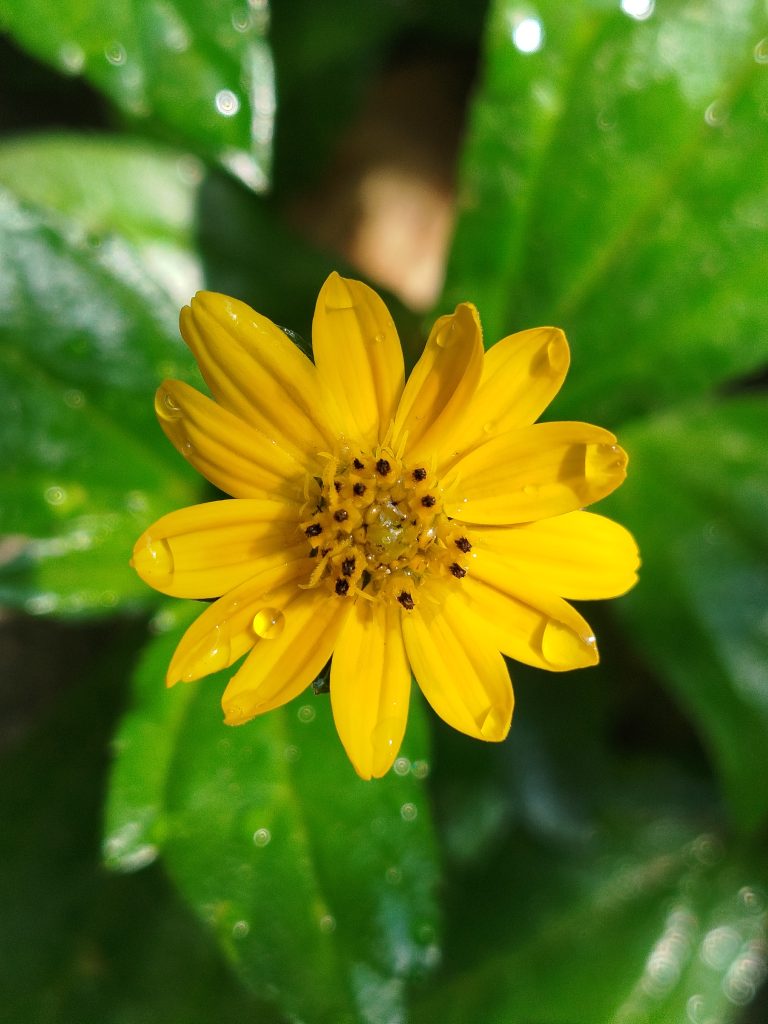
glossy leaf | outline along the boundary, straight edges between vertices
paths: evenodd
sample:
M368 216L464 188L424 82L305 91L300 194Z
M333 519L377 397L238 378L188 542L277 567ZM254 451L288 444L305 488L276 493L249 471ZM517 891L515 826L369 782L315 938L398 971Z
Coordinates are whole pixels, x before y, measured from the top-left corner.
M116 233L137 249L148 272L181 306L203 283L198 256L194 252L195 205L204 171L202 163L194 157L130 137L68 134L31 136L4 143L0 155L0 184L12 190L18 199L74 220L95 248Z
M496 0L488 24L483 79L474 103L460 181L460 216L450 262L444 306L471 297L481 312L488 344L514 330L551 322L565 329L572 343L573 360L568 382L551 413L558 418L585 416L611 426L631 414L671 404L681 395L705 394L720 382L749 372L768 361L768 292L765 287L765 236L768 201L768 73L765 60L768 20L761 0L741 4L737 18L729 2L626 5L637 17L602 3L539 3L534 15L510 0Z
M224 728L219 703L225 676L165 690L162 680L181 627L200 609L187 604L165 612L160 624L168 629L148 647L136 678L135 707L123 721L116 740L117 758L110 791L105 848L108 864L127 871L150 861L160 849L173 877L192 905L209 923L251 987L293 1016L306 1021L394 1020L402 1013L406 983L432 965L437 957L434 889L437 873L423 779L429 769L420 706L415 702L403 751L390 775L371 784L357 779L334 730L327 696L307 695L242 727Z
M0 574L0 599L33 612L71 614L101 612L121 604L140 605L152 599L127 565L133 538L158 514L195 499L200 483L162 438L154 419L151 396L162 376L188 376L191 362L178 336L176 303L157 285L140 255L118 235L92 237L74 221L61 219L20 202L10 190L0 195L0 399L6 414L2 433L0 529L4 535Z
M634 530L644 555L641 584L618 606L642 653L665 675L697 725L718 766L733 812L743 826L754 827L768 815L768 792L761 781L768 771L768 634L766 630L768 535L768 451L765 444L768 401L758 396L659 417L627 430L632 457L632 472L623 493L611 499L617 515Z
M154 3L134 0L116 5L105 0L62 0L52 6L6 0L0 7L0 27L11 33L18 43L67 74L79 74L104 93L129 117L150 122L156 132L222 164L251 188L261 190L267 185L275 100L272 61L266 39L267 7L232 0L216 3L198 3L193 0L164 0Z

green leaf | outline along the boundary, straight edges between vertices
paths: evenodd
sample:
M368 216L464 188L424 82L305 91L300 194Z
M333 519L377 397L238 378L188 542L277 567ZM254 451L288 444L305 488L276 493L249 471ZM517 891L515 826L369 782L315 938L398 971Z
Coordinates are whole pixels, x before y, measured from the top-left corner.
M201 286L202 274L194 246L195 206L204 167L196 158L130 137L68 134L64 135L38 135L5 142L0 153L0 184L12 190L18 199L75 221L94 247L113 233L122 237L136 249L151 276L181 305Z
M432 965L437 957L434 893L437 871L423 777L428 773L427 742L419 704L414 705L403 751L392 773L376 783L358 780L334 731L328 697L309 695L235 730L222 727L219 701L226 674L165 692L162 680L181 626L199 609L188 605L165 611L160 625L167 629L148 648L137 675L134 709L125 717L116 739L117 756L108 803L105 849L108 864L127 871L148 862L161 850L180 890L208 922L250 986L290 1015L308 1022L387 1021L401 1016L406 983Z
M1 190L0 207L0 400L7 414L0 444L1 476L0 529L5 535L0 562L0 600L39 613L84 614L147 603L151 596L127 565L134 538L151 520L171 508L194 500L199 481L168 444L154 421L152 394L163 376L189 376L191 361L178 336L176 304L158 284L138 252L118 235L91 236L77 224L20 202L12 190Z
M546 323L562 325L572 342L574 361L569 381L555 407L557 415L609 423L674 402L679 395L702 395L724 380L750 372L768 359L768 292L765 287L764 248L768 202L768 149L764 143L768 110L768 84L762 47L768 26L762 2L745 2L736 18L727 0L647 5L650 16L640 21L598 2L561 3L545 0L526 23L518 3L496 0L489 18L483 79L474 103L460 180L460 215L448 272L445 304L470 299L479 307L489 344L513 330Z
M768 547L765 510L768 506L768 456L765 445L768 402L762 395L662 416L626 429L626 440L632 455L632 471L626 484L611 500L617 516L635 532L644 556L640 584L618 606L645 657L663 673L694 720L717 765L734 815L743 827L755 828L768 814L768 791L755 781L768 772L768 680L764 671L768 658L768 580L765 569Z
M472 970L461 972L424 1000L414 1018L415 1023L536 1020L536 1024L667 1024L672 1021L714 1020L726 1024L740 1020L741 1009L753 999L766 973L765 945L768 934L767 874L761 857L724 844L716 834L691 831L678 822L652 815L624 820L612 837L605 828L584 846L558 850L518 835L514 857L518 880L505 885L496 878L496 901L518 909L512 935Z
M267 7L237 0L201 4L191 0L167 0L152 4L137 0L116 4L103 0L65 0L53 5L5 0L0 7L0 27L11 33L19 44L67 74L81 74L132 119L147 121L154 131L220 163L250 187L259 190L267 185L275 101L272 62L266 39Z

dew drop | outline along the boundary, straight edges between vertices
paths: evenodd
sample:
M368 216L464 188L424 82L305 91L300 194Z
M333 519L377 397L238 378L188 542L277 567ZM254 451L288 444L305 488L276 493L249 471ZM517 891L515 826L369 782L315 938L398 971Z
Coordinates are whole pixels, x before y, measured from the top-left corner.
M232 25L236 32L245 33L251 26L251 14L249 10L245 10L241 11L236 11L232 14L231 19Z
M714 100L706 109L704 115L705 122L712 127L717 127L723 125L727 119L728 111L724 103L719 100Z
M405 757L398 757L395 761L393 767L394 772L398 775L403 776L407 775L409 773L411 765L409 759Z
M385 334L382 332L380 332L375 335L373 339L374 343L378 344L382 344L385 339Z
M412 772L415 778L419 779L423 779L427 777L430 769L429 764L426 760L419 759L413 762Z
M495 427L495 423L492 421L488 421L483 424L482 430L487 435L492 433Z
M246 938L250 931L250 926L248 922L244 920L239 920L233 925L232 932L234 938Z
M189 655L187 663L187 670L183 675L184 681L190 681L202 674L207 675L220 671L229 664L231 647L227 624L225 622L218 625L206 636L202 639ZM234 709L229 709L230 716L234 714Z
M167 391L161 388L156 394L155 399L155 411L158 417L167 421L174 421L180 419L182 415L182 410L171 394Z
M617 444L587 444L585 448L585 459L584 472L587 483L593 483L622 469L626 463L626 456L622 449Z
M403 820L407 822L414 821L418 815L418 809L413 803L407 802L402 805L400 809L400 813Z
M768 37L765 37L757 43L754 49L754 59L757 63L764 64L768 64Z
M156 541L150 540L146 549L151 561L148 567L149 572L154 576L168 577L172 575L174 571L174 560L172 551L168 540L164 538Z
M311 722L315 719L316 715L315 709L309 705L304 705L299 708L297 713L299 720L303 723L307 723Z
M479 725L481 734L487 739L497 739L505 734L508 726L508 716L505 710L495 706L491 706L486 713Z
M218 91L215 97L215 105L218 112L224 116L231 117L238 113L240 106L240 101L235 93L227 89Z
M255 846L262 848L268 845L272 839L270 830L266 828L258 828L253 834L253 842Z
M320 918L319 925L320 929L323 934L330 934L334 932L336 928L336 919L330 914L325 914Z
M440 328L437 333L435 341L437 346L441 348L449 348L455 340L456 336L456 325L455 320L451 319L451 321Z
M259 610L254 617L252 623L252 627L254 631L260 638L268 640L275 639L281 635L285 626L285 616L280 610L272 607L266 607Z
M44 496L47 503L54 506L60 506L67 500L67 492L62 488L58 486L51 486L44 491Z
M127 54L124 46L118 42L113 42L105 48L105 56L108 62L114 66L120 66L125 64L127 59Z
M591 635L582 637L562 623L551 621L546 624L543 632L541 643L541 652L544 659L552 665L559 667L568 666L575 667L593 663L596 659L596 644L595 637Z
M81 408L84 404L85 399L84 398L83 392L78 389L73 388L67 390L64 394L64 402L69 408L76 409Z
M569 360L569 354L567 344L563 336L559 335L550 340L547 346L547 358L550 370L556 373L562 373L567 369Z
M75 42L64 42L59 51L59 59L62 66L65 71L70 74L77 74L82 71L85 64L85 54L82 48Z

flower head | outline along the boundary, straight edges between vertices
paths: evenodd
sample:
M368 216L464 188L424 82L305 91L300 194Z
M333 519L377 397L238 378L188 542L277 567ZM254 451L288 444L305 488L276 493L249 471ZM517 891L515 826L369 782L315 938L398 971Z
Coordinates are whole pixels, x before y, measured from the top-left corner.
M406 726L412 673L433 709L454 728L481 739L499 741L509 732L514 696L503 655L556 672L595 664L599 658L591 628L566 600L616 597L634 584L638 562L635 542L622 526L582 509L615 489L625 477L626 455L607 430L581 422L534 423L558 391L570 363L566 337L556 328L531 329L505 338L484 354L478 311L466 302L438 320L407 383L397 331L382 300L367 285L332 274L320 290L313 323L314 364L270 321L235 299L203 291L181 313L181 333L194 354L213 399L178 381L164 381L156 395L156 410L165 435L202 475L231 497L164 515L136 543L132 563L145 582L167 595L216 599L187 630L170 662L167 684L194 680L245 659L222 694L226 723L238 725L297 696L316 678L331 656L331 702L337 730L356 771L365 778L384 775L396 757Z

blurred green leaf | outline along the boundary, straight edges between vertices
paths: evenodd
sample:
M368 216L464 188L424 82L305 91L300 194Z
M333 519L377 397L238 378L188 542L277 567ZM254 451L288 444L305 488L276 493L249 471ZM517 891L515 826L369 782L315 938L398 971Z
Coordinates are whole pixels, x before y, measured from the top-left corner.
M513 330L551 322L566 328L576 356L569 380L555 406L556 414L615 424L627 416L673 403L681 395L704 394L722 381L748 372L768 362L768 291L765 287L765 233L768 226L768 71L763 57L768 26L764 4L756 0L740 4L737 15L729 0L648 5L642 21L597 1L565 4L544 0L535 16L511 0L496 0L488 22L484 76L474 103L460 181L460 215L448 272L445 305L470 298L480 310L489 344Z
M261 190L267 186L275 101L271 53L265 39L268 16L267 6L235 0L199 3L194 0L159 0L155 4L137 0L116 4L103 0L62 0L54 5L4 0L0 5L0 27L36 56L58 67L64 74L80 74L111 98L128 117L147 121L152 130L222 164L253 189Z
M109 737L123 697L123 682L144 629L134 626L90 627L79 635L71 628L35 623L38 643L45 646L52 666L63 656L76 659L75 684L58 672L59 699L38 728L14 750L0 753L0 861L0 903L3 909L3 926L0 930L0 1021L4 1024L72 1024L76 1022L168 1024L236 1024L246 1019L273 1024L278 1020L244 991L201 925L181 902L159 868L131 877L108 876L99 865L99 831ZM7 641L14 628L6 621L0 642ZM30 684L23 671L13 679L22 688Z
M75 221L94 246L111 234L119 235L137 249L150 275L181 305L202 285L199 259L194 250L195 207L204 169L198 159L132 137L70 134L64 135L38 135L5 142L0 150L0 184L12 190L17 198Z
M190 605L163 611L159 624L166 629L147 649L136 678L136 705L123 721L116 740L117 759L111 783L104 852L110 865L127 871L146 864L161 850L181 891L209 923L251 987L293 1017L309 1022L388 1021L401 1017L406 983L427 970L437 957L434 891L437 873L428 806L423 780L428 771L427 742L419 703L414 702L407 737L393 773L374 783L357 779L333 728L328 697L311 695L234 730L222 727L219 700L226 674L166 691L161 683L180 630L200 608Z
M0 506L0 531L5 535L0 562L0 600L35 613L94 613L153 600L127 565L133 539L157 515L193 500L200 483L164 440L154 421L152 394L162 376L189 377L191 360L178 337L176 304L155 281L155 275L135 249L118 235L91 235L78 223L21 202L12 189L0 192L0 398L6 413L0 453L3 497ZM6 164L4 181L12 177Z
M736 399L717 405L662 415L625 429L624 438L632 455L632 471L625 486L610 499L617 516L636 533L644 559L640 584L618 606L646 657L664 673L696 723L718 766L734 814L743 827L756 827L768 814L768 791L762 782L768 772L768 588L768 521L768 450L765 442L768 400L764 396Z
M688 830L678 822L652 814L616 822L581 845L558 849L518 834L515 844L516 879L495 879L495 901L517 908L509 939L473 968L438 986L432 996L425 999L413 1020L419 1024L477 1021L534 1021L538 1024L668 1024L674 1020L736 1022L764 979L768 917L766 895L768 877L762 857L724 846L716 834Z

